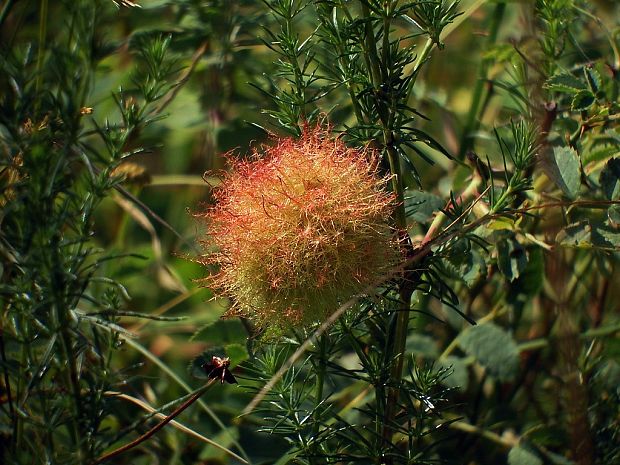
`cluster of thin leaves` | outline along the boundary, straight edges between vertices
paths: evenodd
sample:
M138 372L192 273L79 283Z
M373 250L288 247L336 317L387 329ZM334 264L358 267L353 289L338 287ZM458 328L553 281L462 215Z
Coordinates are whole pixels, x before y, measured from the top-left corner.
M401 203L395 215L395 224L404 230L405 222L402 179L420 181L413 162L415 154L430 162L424 150L433 149L450 156L443 147L414 123L423 116L411 104L412 90L421 68L440 39L443 29L457 17L456 3L428 2L401 4L397 2L360 2L356 5L337 1L295 2L285 1L266 2L274 21L265 40L268 47L278 54L279 73L267 80L266 93L271 96L276 108L266 111L285 129L297 134L304 122L315 119L334 103L329 118L342 124L348 141L356 145L369 145L382 153L396 182L391 185ZM445 403L445 392L440 383L448 371L407 360L408 371L403 370L402 332L407 333L409 300L417 288L454 305L458 300L438 269L439 258L425 260L408 269L403 278L392 280L381 296L356 307L356 312L340 320L332 331L320 337L313 352L301 366L292 369L275 385L265 409L266 431L283 435L293 444L290 454L297 463L347 463L368 460L390 463L425 463L436 458L433 446L437 438L428 434L443 422L441 413ZM280 369L290 349L268 348L257 356L252 370L259 381L267 381ZM356 368L338 363L339 354L348 354ZM347 392L361 390L358 399L347 399ZM426 38L424 49L418 52L416 45L420 38ZM466 218L453 210L457 224ZM299 345L305 336L301 333L292 346ZM443 249L448 250L451 246L448 240ZM310 383L310 372L317 378Z
M445 427L447 423L441 414L449 404L447 400L449 389L442 387L440 383L449 373L449 369L426 366L409 357L404 375L398 386L401 393L398 406L399 416L389 425L396 434L393 438L385 438L385 404L377 401L386 397L390 387L390 368L393 360L385 359L393 342L386 339L389 321L386 317L394 311L385 305L380 310L375 301L362 303L362 312L353 312L340 319L329 335L324 334L303 361L292 368L277 382L255 414L263 418L262 431L283 436L291 445L287 458L295 463L311 464L324 463L354 463L372 460L391 460L397 463L431 463L434 456L434 440L429 441L429 433L438 433L437 422ZM249 371L250 378L259 382L256 392L275 375L303 338L304 334L298 334L286 342L261 348ZM342 354L350 354L344 359L340 358Z
M543 288L543 281L562 287L553 272L545 279L544 263L562 262L568 271L572 257L594 276L600 267L603 284L617 266L614 255L592 259L592 252L618 250L618 192L616 123L618 86L617 40L608 34L616 62L573 64L581 52L579 27L600 25L581 1L540 1L531 12L537 36L527 36L508 53L494 43L508 5L499 1L491 14L488 58L483 59L457 156L469 172L468 185L445 200L415 187L422 183L418 161L433 162L432 152L454 157L419 126L425 118L416 107L412 91L431 52L442 45L442 31L459 16L455 2L285 1L265 2L273 15L265 43L278 57L279 72L261 86L275 104L266 112L287 130L297 134L303 122L326 112L352 144L368 145L379 150L396 181L391 185L404 206L394 214L394 224L412 229L413 219L422 224L422 241L411 245L410 264L402 276L391 279L386 288L345 316L315 340L314 347L301 364L295 365L275 384L262 411L266 431L284 436L292 445L287 459L295 463L429 463L455 457L453 452L441 445L442 430L449 429L465 444L468 433L483 436L497 445L483 452L476 441L463 449L469 458L493 461L507 456L510 464L573 461L581 464L598 457L615 457L618 451L607 443L616 422L601 411L598 402L587 403L587 393L568 378L572 370L593 378L591 389L618 403L616 396L600 383L600 370L617 372L617 364L606 359L603 341L591 340L590 348L565 341L589 338L588 331L553 334L550 322L543 323L542 341L558 349L559 390L582 407L563 403L548 409L555 420L530 411L536 428L553 428L561 418L569 418L563 433L574 441L550 444L528 431L515 412L509 424L523 434L520 441L506 440L490 431L494 417L507 421L498 402L508 402L512 412L530 389L544 391L544 382L526 373L541 355L516 346L513 335L522 333L533 309L559 304ZM413 341L439 345L407 330L409 322L436 320L438 313L432 299L459 314L470 323L485 323L469 330L444 313L451 336L440 355L435 348L419 352ZM297 335L279 348L258 348L252 370L260 385L277 380L288 357L311 333ZM495 93L501 94L503 122L489 128L480 123ZM565 212L561 232L539 213L555 207ZM588 327L589 322L567 311L557 317L560 325ZM575 284L568 293L584 306L592 296ZM466 405L443 414L447 398L460 398ZM493 59L506 70L491 80L487 76ZM426 360L410 359L409 371L401 370L407 349ZM571 245L589 249L577 254L551 252ZM586 208L591 204L607 210L607 218L600 218ZM493 305L482 314L475 303L478 296ZM602 335L614 334L612 314ZM474 361L485 370L481 376L469 368ZM493 155L481 157L473 151L480 147ZM493 144L477 139L484 131ZM458 394L448 392L444 386L458 387ZM555 235L555 246L548 245L550 234ZM453 366L454 378L443 368ZM526 363L517 363L520 350ZM533 167L537 161L544 177ZM459 411L471 424L453 413ZM407 336L407 347L398 338Z
M118 258L109 251L97 250L92 243L94 213L101 201L113 191L130 196L120 185L123 177L116 168L142 149L135 149L135 136L140 130L159 119L153 105L171 89L168 80L174 70L169 55L169 38L138 42L133 50L139 63L131 87L114 95L119 122L99 121L91 117L90 101L94 66L114 48L101 44L98 51L85 46L98 44L98 21L110 13L110 4L80 2L73 5L54 5L49 13L62 16L53 45L48 44L46 8L42 13L39 39L28 44L17 32L10 43L3 43L0 58L0 81L3 91L0 97L1 209L0 249L2 253L0 335L2 403L0 410L0 456L5 463L89 463L127 431L110 430L104 423L117 415L117 404L105 394L126 381L126 375L112 365L112 355L120 343L118 334L125 331L118 323L127 294L123 286L97 272L106 261Z

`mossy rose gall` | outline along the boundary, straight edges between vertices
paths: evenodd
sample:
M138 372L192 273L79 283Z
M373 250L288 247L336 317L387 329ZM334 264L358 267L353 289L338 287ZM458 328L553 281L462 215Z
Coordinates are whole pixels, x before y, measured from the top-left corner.
M385 190L387 179L378 175L375 155L372 151L349 148L341 140L330 137L325 130L306 129L300 139L286 138L275 141L275 145L258 150L250 160L242 161L231 159L232 170L223 176L222 184L214 190L215 205L199 216L207 221L207 237L202 241L208 250L216 249L202 258L204 265L217 265L219 272L207 278L206 282L221 294L232 297L233 305L228 314L250 317L259 327L277 329L305 326L322 320L347 298L381 279L402 259L396 232L390 225L390 217L395 204L393 196Z

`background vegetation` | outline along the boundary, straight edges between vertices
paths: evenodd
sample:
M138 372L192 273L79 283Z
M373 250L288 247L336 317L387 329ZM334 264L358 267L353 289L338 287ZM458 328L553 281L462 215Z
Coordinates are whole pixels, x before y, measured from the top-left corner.
M0 7L0 119L1 189L0 451L4 463L89 463L147 431L156 421L148 405L167 414L201 384L193 359L206 349L231 356L241 386L216 384L178 419L155 436L113 460L119 463L332 463L611 464L620 461L618 262L620 239L620 135L618 128L620 72L620 9L614 1L545 0L518 2L476 0L411 2L353 1L146 0L138 2L104 0L3 1ZM315 121L325 114L348 145L373 147L384 156L384 171L400 174L392 190L404 200L393 223L409 232L411 267L360 302L330 329L303 345L317 328L298 329L277 343L261 341L247 320L219 320L229 303L194 282L208 273L197 261L204 227L191 214L205 209L228 150L243 158L270 133L298 136L303 120ZM274 385L266 401L248 413L252 397L271 381ZM290 366L285 361L300 347L308 349ZM277 381L272 378L283 366L289 370Z

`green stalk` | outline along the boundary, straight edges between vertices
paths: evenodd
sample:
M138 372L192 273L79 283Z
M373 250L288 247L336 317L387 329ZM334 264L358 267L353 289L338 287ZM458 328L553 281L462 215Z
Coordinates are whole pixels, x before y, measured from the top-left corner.
M365 24L365 47L364 49L369 66L373 85L376 91L382 81L382 77L379 64L379 59L377 53L377 47L374 35L374 30L370 20L371 18L370 12L366 4L362 2L362 12L365 19L367 20Z
M388 336L388 340L394 341L387 359L396 359L390 371L390 385L387 389L387 396L383 418L382 433L384 447L389 447L394 431L391 425L395 420L399 391L398 386L402 377L406 339L408 330L410 301L413 288L400 283L400 296L403 306L397 314L395 323ZM386 151L392 177L391 181L397 204L394 214L395 225L399 231L406 231L406 214L404 204L404 191L398 154L394 144L395 137L392 129L394 110L377 97L376 104L382 128L383 138L383 145ZM366 21L366 52L376 96L383 80L381 72L382 66L387 68L388 62L380 63L374 34L374 30L370 21L370 13L368 7L362 3L362 10ZM384 60L388 60L387 49L389 42L390 13L394 3L390 2L383 20L383 54ZM392 458L388 456L381 459L388 465L392 462ZM423 62L432 48L428 46L426 52L419 63ZM378 396L381 390L377 389Z
M434 48L435 44L433 40L429 38L427 40L414 65L411 74L413 78L410 85L413 86L421 68L421 67L426 61L429 57L431 52Z
M287 53L288 60L294 71L295 81L295 85L299 100L298 104L300 105L301 115L303 117L305 117L305 104L306 100L305 89L302 72L300 68L297 56L291 53ZM294 27L292 23L293 17L287 17L285 25L286 27L286 34L290 37L293 33Z
M478 77L474 89L470 108L460 141L458 157L457 159L462 160L466 152L472 145L472 139L470 135L479 125L479 118L484 110L485 104L481 105L483 97L485 83L489 67L493 61L492 57L481 60L478 71ZM486 47L487 49L496 42L499 28L503 19L504 14L506 7L506 3L500 1L496 6L492 16L489 34Z
M323 397L324 383L326 367L327 345L326 336L324 333L318 341L319 349L319 362L317 372L317 377L315 386L316 392L314 405L317 406L322 403ZM318 437L321 422L320 421L320 416L317 409L314 413L313 438L311 438L312 442L312 448L316 456L320 456L319 450L319 445L316 441L317 435ZM314 463L314 458L310 458L310 463Z
M62 327L61 336L63 355L69 366L69 370L66 372L67 376L67 384L71 386L73 398L74 416L71 420L71 435L78 454L78 459L77 463L83 463L87 456L85 449L84 442L80 440L80 419L83 418L81 404L82 398L79 386L79 382L75 360L75 356L72 350L71 337L68 331L69 329L67 320L61 323ZM60 309L56 310L60 313Z
M23 440L24 426L24 422L18 414L15 419L15 438L14 445L16 451L21 450ZM20 374L17 384L16 397L17 408L19 409L21 404L20 400L25 387L26 379L25 375ZM20 363L20 367L26 367L31 366L28 356L28 347L26 343L22 341L21 344ZM28 323L26 319L22 317L20 327L24 336L23 340L26 341L29 333Z
M317 374L316 387L316 404L322 403L323 395L324 382L326 367L326 349L327 343L325 334L323 334L319 340L319 348L320 352L319 367ZM319 426L318 421L315 424L315 433L318 433Z
M60 239L56 236L51 239L51 274L51 282L54 287L53 294L57 328L60 332L62 351L69 370L65 372L67 377L66 384L71 388L74 412L71 421L71 432L74 445L78 454L78 463L84 463L88 456L84 441L81 440L81 422L84 418L78 369L76 362L76 354L73 348L73 338L71 332L71 318L69 314L69 305L63 294L68 291L66 282L60 271L64 267L59 255L60 247Z
M383 30L382 53L382 63L385 70L387 71L387 67L389 60L389 51L390 47L389 38L389 34L391 26L391 19L394 9L395 5L395 1L389 1L383 18Z
M44 45L46 42L48 9L48 0L41 0L40 7L39 35L38 52L36 66L36 75L35 88L37 96L35 111L35 116L38 111L40 101L39 94L41 86L43 62L45 51Z

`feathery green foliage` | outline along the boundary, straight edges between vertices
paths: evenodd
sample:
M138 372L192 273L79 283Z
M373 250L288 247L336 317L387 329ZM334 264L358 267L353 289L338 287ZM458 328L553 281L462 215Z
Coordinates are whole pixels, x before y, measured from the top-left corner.
M539 463L583 465L618 462L619 315L616 308L620 214L620 140L618 127L620 74L619 5L612 0L544 0L529 2L470 0L275 0L13 1L0 2L0 303L0 462L12 463L88 464L137 439L138 444L114 458L114 463L277 463L322 464ZM250 283L265 284L266 263L282 272L281 286L312 315L301 325L285 325L268 339L259 331L270 318L218 318L236 304L195 283L208 272L201 265L199 239L215 250L214 230L187 214L218 208L216 183L232 177L258 201L265 197L243 180L270 157L252 162L244 154L276 151L254 147L288 137L294 146L306 127L327 120L333 138L352 154L377 153L377 209L382 210L378 239L395 230L405 258L395 267L367 259L355 287L345 276L323 293L312 282L339 260L360 259L327 247L321 267L299 257L238 263ZM229 357L240 386L216 383L207 391L190 377L204 369L203 352ZM355 178L342 171L323 180L344 204L356 201ZM184 414L144 442L139 439L192 393L205 392ZM316 205L300 193L301 208L283 211L254 202L254 210L295 219ZM261 229L266 222L248 224L246 250L278 234ZM373 240L373 257L385 255L393 240ZM396 206L386 222L382 202L389 197ZM222 177L211 171L246 166Z

